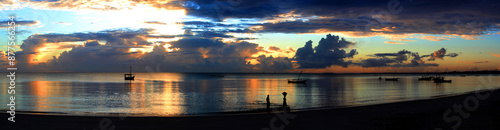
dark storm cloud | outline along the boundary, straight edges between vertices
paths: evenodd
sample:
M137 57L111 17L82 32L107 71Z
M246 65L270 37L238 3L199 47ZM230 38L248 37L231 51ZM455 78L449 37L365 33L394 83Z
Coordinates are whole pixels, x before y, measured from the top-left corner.
M312 45L312 41L306 42L305 46L298 49L294 58L300 66L300 68L323 68L335 65L346 67L352 62L350 61L344 61L345 58L351 58L358 53L355 49L347 52L343 49L349 46L354 45L354 43L346 40L337 36L333 36L329 34L326 38L322 38L319 42L318 46L313 49Z
M277 23L264 23L264 32L300 33L309 32L313 32L318 29L326 29L330 31L351 31L366 32L381 31L385 33L413 33L436 34L473 35L481 35L490 30L499 30L500 17L498 14L500 1L490 0L483 0L479 1L471 0L362 0L351 1L347 0L255 0L250 1L244 0L182 0L167 2L162 1L138 0L134 0L117 3L114 1L77 1L60 1L26 2L22 4L33 5L53 9L85 9L108 10L126 9L130 6L143 5L147 5L158 8L171 9L186 9L188 15L211 19L214 21L222 21L229 18L252 19L266 20L276 18L278 15L293 12L293 14L306 19L306 21L281 21ZM313 16L324 17L329 18L310 18ZM11 5L15 3L7 2L5 6ZM214 26L209 23L204 27ZM101 6L103 3L107 6ZM114 2L117 4L109 4ZM154 23L158 22L150 21Z
M443 1L423 0L415 1L385 0L370 0L356 1L334 0L313 0L309 1L289 0L261 0L257 1L191 1L201 6L199 8L193 9L188 9L188 14L215 19L238 18L254 18L267 19L272 18L279 14L287 13L291 11L296 15L303 17L318 16L324 16L330 18L306 18L306 21L301 20L293 21L283 21L275 23L264 23L262 32L303 33L307 33L314 32L319 29L325 29L329 31L346 31L369 32L400 33L448 34L465 35L483 35L486 31L499 29L500 17L496 12L500 12L500 8L496 8L500 1L475 1L465 0L461 1L447 0Z
M263 30L260 32L273 32L278 33L276 32L287 33L311 33L319 29L327 29L333 31L364 31L361 29L364 29L365 25L369 23L369 22L363 20L351 19L312 19L314 20L304 21L300 20L275 23L266 23L262 24Z
M191 15L210 18L217 21L221 21L227 18L261 18L274 15L280 13L279 1L269 0L254 0L250 1L240 0L190 0L190 6L186 7L188 15Z
M224 32L210 31L192 31L195 32L197 36L204 37L208 37L206 38L213 37L227 38L231 38L234 36L228 35L227 36Z
M237 40L255 40L259 38L257 38L237 38Z
M314 42L310 41L306 42L305 46L297 49L296 54L293 60L296 60L298 65L301 66L298 68L324 68L332 66L339 66L346 67L350 65L355 65L363 67L414 67L435 66L439 65L435 63L426 63L421 59L424 57L429 57L427 56L420 56L418 53L407 50L403 50L393 53L378 53L371 55L375 58L370 58L361 60L357 62L345 60L348 58L353 58L358 52L354 49L348 52L344 50L344 49L355 44L337 36L327 35L327 38L322 38L317 46L313 48L312 43ZM440 50L436 51L439 52Z
M438 66L438 64L434 63L425 63L425 61L421 58L427 57L431 57L428 61L433 61L438 58L439 59L443 59L444 56L455 57L459 55L456 53L451 53L447 55L446 54L446 49L442 48L437 51L433 53L430 55L425 55L421 56L417 53L406 50L402 50L395 53L378 53L371 56L378 57L376 58L371 58L362 60L358 63L354 63L357 65L364 67L411 67L432 66Z
M364 60L363 60L359 63L358 64L363 67L382 67L389 66L390 63L392 63L396 62L396 60L389 58L383 57L385 58L377 58L379 59L372 58Z
M277 71L284 70L288 70L293 69L292 59L291 59L287 57L278 57L274 58L273 56L267 57L264 55L260 55L257 59L260 63L256 65L255 66L264 70Z

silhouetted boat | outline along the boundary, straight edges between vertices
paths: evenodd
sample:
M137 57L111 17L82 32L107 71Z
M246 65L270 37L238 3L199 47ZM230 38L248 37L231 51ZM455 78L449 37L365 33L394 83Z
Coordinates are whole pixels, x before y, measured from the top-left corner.
M420 78L417 79L419 80L432 80L433 78L433 76L423 76Z
M224 77L224 75L210 75L210 77Z
M393 73L393 77L391 78L385 78L385 81L398 81L399 78L395 78L395 73Z
M398 81L399 78L385 78L386 81Z
M379 74L379 78L377 79L382 80L381 74Z
M299 75L297 79L288 79L288 83L306 83L307 81L307 79L300 79L300 78L302 71L301 69L301 73L300 71Z
M134 80L135 76L135 75L131 73L131 68L133 67L130 67L130 73L128 74L124 74L124 79L127 80Z
M444 77L443 77L437 76L439 77L434 77L433 79L435 83L450 83L453 81L449 80L445 80Z

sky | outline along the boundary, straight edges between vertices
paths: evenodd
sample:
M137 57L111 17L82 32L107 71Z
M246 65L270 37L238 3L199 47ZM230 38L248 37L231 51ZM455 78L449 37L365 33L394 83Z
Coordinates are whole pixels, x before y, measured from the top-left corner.
M131 65L135 71L146 72L299 72L303 70L310 73L357 73L461 71L491 70L500 69L500 7L500 1L486 0L360 0L355 1L337 0L254 0L250 1L238 0L77 0L70 1L47 0L2 0L0 4L0 35L0 63L5 69L8 65L7 52L9 17L15 16L16 28L16 45L14 45L18 71L27 72L126 72Z

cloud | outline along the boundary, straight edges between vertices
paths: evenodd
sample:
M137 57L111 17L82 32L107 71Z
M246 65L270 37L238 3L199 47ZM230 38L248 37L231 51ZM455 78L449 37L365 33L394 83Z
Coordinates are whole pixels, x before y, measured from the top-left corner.
M14 20L15 26L28 26L33 27L41 24L39 23L41 22L34 20L16 20L15 22ZM9 20L3 20L5 21L0 21L0 29L7 28L7 27L11 27L11 25L9 25L9 22L12 22Z
M496 57L500 58L500 54L490 53L486 53L495 57Z
M274 46L270 46L269 45L268 50L273 51L279 51L282 50L278 47Z
M363 60L357 64L363 67L382 67L389 66L390 63L394 63L395 61L396 60L392 59L384 57L385 58L381 58L375 59L377 58L372 58L364 60Z
M450 40L450 39L442 37L432 36L421 36L420 39L422 39L432 41L437 41Z
M258 62L260 63L254 66L262 70L276 71L285 70L289 70L293 69L293 65L292 60L287 57L278 57L274 58L273 56L266 57L265 55L260 55L257 59Z
M150 24L154 24L163 25L167 25L167 23L156 21L146 21L143 23Z
M450 57L455 57L459 55L458 53L452 53L446 54L446 49L442 48L440 50L436 51L435 52L430 54L431 55L424 55L421 57L431 57L427 60L432 61L436 60L434 59L439 59L443 60L443 58L447 56Z
M192 6L186 8L188 15L192 15L202 17L207 17L217 21L221 21L228 18L261 18L274 15L275 14L279 14L280 10L279 3L278 1L265 0L243 1L239 1L225 0L219 1L193 0L188 4Z
M464 63L477 64L485 63L489 63L489 61L473 62L467 61L456 61L456 63Z
M500 3L497 1L484 1L480 2L464 1L447 1L454 3L453 5L445 4L447 2L426 0L420 1L402 2L398 5L404 9L395 13L387 9L388 1L373 1L351 2L335 0L329 1L292 1L284 3L276 2L282 13L262 18L267 19L275 17L282 18L281 16L290 16L278 21L266 22L262 24L260 32L291 33L316 33L321 32L326 33L347 32L356 33L365 36L378 36L372 34L385 34L389 35L406 34L436 34L457 36L469 40L477 40L479 35L483 35L489 31L499 29L497 25L500 21L494 11L498 11L497 7L491 6ZM426 36L421 39L436 41L448 40L448 38L442 37L438 37ZM293 13L293 15L288 14Z
M237 38L237 40L255 40L259 38L257 38Z
M8 68L9 67L9 63L7 53L8 52L0 51L0 59L1 57L0 62L0 66L4 68Z
M79 0L68 1L62 0L34 0L36 1L21 0L17 1L13 0L5 0L7 1L2 1L2 5L0 7L7 9L19 9L25 7L29 7L39 9L48 9L71 10L82 10L86 9L107 11L112 10L126 10L136 6L146 6L155 8L174 9L182 9L182 2L169 1L143 0L93 0L95 1Z
M298 49L296 53L294 58L300 66L299 68L323 68L328 67L334 65L346 67L352 62L350 61L344 61L345 58L351 58L358 53L355 49L350 50L352 51L347 52L343 49L356 44L346 40L337 36L331 35L330 34L325 37L327 38L322 38L319 42L318 46L313 49L312 45L312 41L306 42L305 46Z
M426 63L421 59L422 57L417 53L406 50L402 50L395 53L377 53L371 56L378 57L376 58L371 58L362 60L357 63L353 63L356 65L368 68L371 67L417 67L434 66L438 66L438 64L434 63Z
M383 43L392 44L405 44L407 43L396 42L390 41L386 41Z
M498 7L499 1L453 1L449 0L441 1L426 0L412 1L398 1L397 8L402 10L388 10L389 1L368 0L356 1L332 0L315 0L311 1L291 0L282 1L266 0L243 1L225 0L182 0L174 1L118 0L105 0L90 1L78 0L69 2L56 0L52 1L2 1L2 7L29 7L37 9L54 9L77 10L81 9L102 10L129 10L147 8L186 10L187 15L202 19L210 19L205 23L199 22L192 26L185 22L185 29L221 27L226 31L243 32L264 32L287 33L316 33L321 32L325 33L346 32L359 35L368 36L408 34L432 34L457 36L469 40L476 40L480 36L492 30L500 30L498 15ZM422 39L437 41L447 40L448 38L439 38L423 37ZM227 20L240 20L239 24L221 24ZM259 31L252 28L259 26ZM152 23L160 23L156 21L148 21ZM231 27L222 27L226 25Z
M286 57L268 57L264 56L252 57L264 49L257 44L244 41L224 42L219 38L207 38L199 36L189 36L176 41L150 43L147 38L151 38L150 30L144 29L135 30L123 29L117 30L107 30L96 32L61 34L39 34L33 35L26 39L21 46L22 51L15 52L20 58L18 61L22 68L27 68L22 71L54 71L87 72L114 72L126 70L127 66L132 66L136 67L136 71L145 71L145 66L159 64L163 71L178 72L241 72L264 71L285 71L293 68L292 60ZM56 55L49 55L58 49L67 49ZM253 59L257 61L251 64L249 61Z
M57 22L57 24L64 26L62 27L72 25L74 23L61 22Z

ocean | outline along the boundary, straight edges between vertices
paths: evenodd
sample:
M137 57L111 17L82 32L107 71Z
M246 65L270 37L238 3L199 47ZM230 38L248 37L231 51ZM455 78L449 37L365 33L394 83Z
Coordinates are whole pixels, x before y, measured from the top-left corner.
M266 109L266 96L270 95L271 108L281 108L283 103L283 92L287 92L286 102L290 109L295 111L328 108L349 107L434 98L486 89L499 88L500 76L488 75L470 75L463 77L456 75L443 75L453 83L435 83L431 81L420 81L416 79L422 75L410 74L396 74L400 81L390 81L378 80L379 75L367 74L302 74L301 78L309 79L306 84L287 83L287 79L297 78L298 74L239 74L185 73L135 73L136 77L135 81L125 81L122 73L26 73L18 72L16 76L16 112L52 113L57 114L88 115L113 114L124 114L142 116L167 116L200 115L228 112L257 111ZM9 85L9 80L6 76L0 83L0 104L8 104L10 96L7 92ZM381 77L393 77L392 73ZM0 107L6 111L8 107Z

